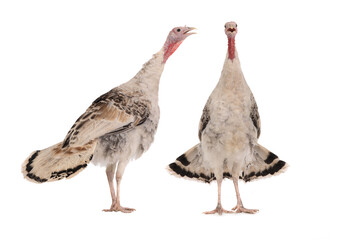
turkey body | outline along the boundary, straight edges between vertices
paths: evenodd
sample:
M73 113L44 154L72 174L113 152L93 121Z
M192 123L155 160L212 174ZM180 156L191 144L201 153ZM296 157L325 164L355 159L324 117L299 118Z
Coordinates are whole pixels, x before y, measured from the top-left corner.
M158 125L160 114L158 103L151 103L151 100L144 96L141 91L136 94L133 93L133 97L129 97L133 109L145 108L141 110L146 111L147 117L144 122L130 130L126 130L114 133L110 133L99 137L98 142L94 151L92 163L96 165L105 166L116 163L119 161L127 161L138 158L146 151L147 151L154 140L154 136L156 132ZM116 89L124 95L125 89Z
M239 67L239 61L226 61L221 76L220 81L210 96L205 107L209 119L207 123L200 123L205 125L200 133L202 152L204 157L204 161L208 161L216 176L219 168L219 174L228 173L241 170L245 168L252 158L252 148L257 142L257 128L250 117L251 115L252 104L251 99L253 96L247 84L244 80L243 75Z

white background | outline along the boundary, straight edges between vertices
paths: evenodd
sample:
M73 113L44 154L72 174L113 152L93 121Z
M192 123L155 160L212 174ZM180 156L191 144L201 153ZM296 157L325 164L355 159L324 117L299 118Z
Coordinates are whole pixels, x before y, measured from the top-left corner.
M356 1L109 1L5 1L0 2L1 166L1 195L0 199L1 239L135 239L231 239L360 239L360 138L361 24L360 8ZM160 94L161 120L154 144L146 154L128 165L121 186L121 202L123 206L137 208L136 212L130 214L101 212L102 208L109 208L111 201L104 168L91 165L75 178L54 183L34 184L24 180L20 170L21 163L33 150L45 148L62 140L73 123L98 96L131 78L151 56L161 48L171 28L184 25L198 27L198 34L190 36L169 59L161 79ZM237 21L239 30L236 43L245 76L257 100L262 121L261 143L291 165L286 173L276 177L240 185L241 196L246 207L261 209L256 215L237 214L218 216L203 215L203 211L215 209L217 197L216 183L209 185L173 177L166 172L165 166L196 143L198 123L205 102L218 81L226 53L227 43L223 30L224 22ZM232 208L236 202L232 181L224 180L222 202L226 209Z

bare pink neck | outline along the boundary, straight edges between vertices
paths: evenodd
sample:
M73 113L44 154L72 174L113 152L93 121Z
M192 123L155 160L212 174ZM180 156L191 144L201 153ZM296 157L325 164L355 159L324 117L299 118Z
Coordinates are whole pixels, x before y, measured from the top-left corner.
M163 49L164 47L164 52L163 63L167 63L166 62L171 55L175 52L182 42L183 41L177 42L175 42L167 39L167 41L165 43Z
M232 38L228 38L228 57L231 61L232 60L235 58L235 39L234 37Z

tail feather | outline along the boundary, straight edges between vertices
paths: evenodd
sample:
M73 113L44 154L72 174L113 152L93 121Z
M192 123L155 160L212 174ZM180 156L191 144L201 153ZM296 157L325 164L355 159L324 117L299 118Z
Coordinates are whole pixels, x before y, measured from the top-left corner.
M252 161L247 165L245 170L242 173L240 177L246 182L252 181L253 180L270 176L274 176L284 172L287 169L288 165L287 163L279 159L278 156L273 153L262 146L258 144L254 147L253 157Z
M22 172L24 176L27 180L32 181L38 183L49 182L59 180L65 178L70 178L76 175L87 166L87 165L92 159L94 150L96 143L95 141L92 141L83 146L72 147L62 148L62 143L59 143L45 149L41 150L34 151L24 162L22 166Z
M204 182L209 183L215 179L215 176L207 162L203 160L199 143L186 152L177 158L175 162L169 164L167 168L170 173L174 175ZM279 157L262 146L258 144L254 148L253 155L248 165L242 171L238 177L246 182L266 177L278 175L286 170L288 166L288 164L278 158ZM223 178L228 178L232 179L232 174L228 171L223 173Z
M208 183L215 179L214 174L210 170L210 169L203 160L200 149L200 144L197 144L186 152L177 158L176 161L168 165L168 171L172 174L177 176L184 177L194 180L197 180Z

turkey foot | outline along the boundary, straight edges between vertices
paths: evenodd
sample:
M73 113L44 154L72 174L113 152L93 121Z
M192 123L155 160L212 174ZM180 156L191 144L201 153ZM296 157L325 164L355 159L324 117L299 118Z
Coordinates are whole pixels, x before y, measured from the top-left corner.
M234 212L230 211L223 209L224 208L220 205L217 205L216 209L215 209L211 211L207 211L203 213L206 214L212 214L219 213L217 214L222 215L222 213L232 213Z
M121 204L112 204L111 208L109 209L105 209L102 211L107 212L120 212L118 211L125 213L130 213L136 210L132 208L123 207L119 205Z
M254 214L258 212L260 210L256 209L247 209L242 206L238 205L235 207L231 209L235 212L233 213L245 213Z

